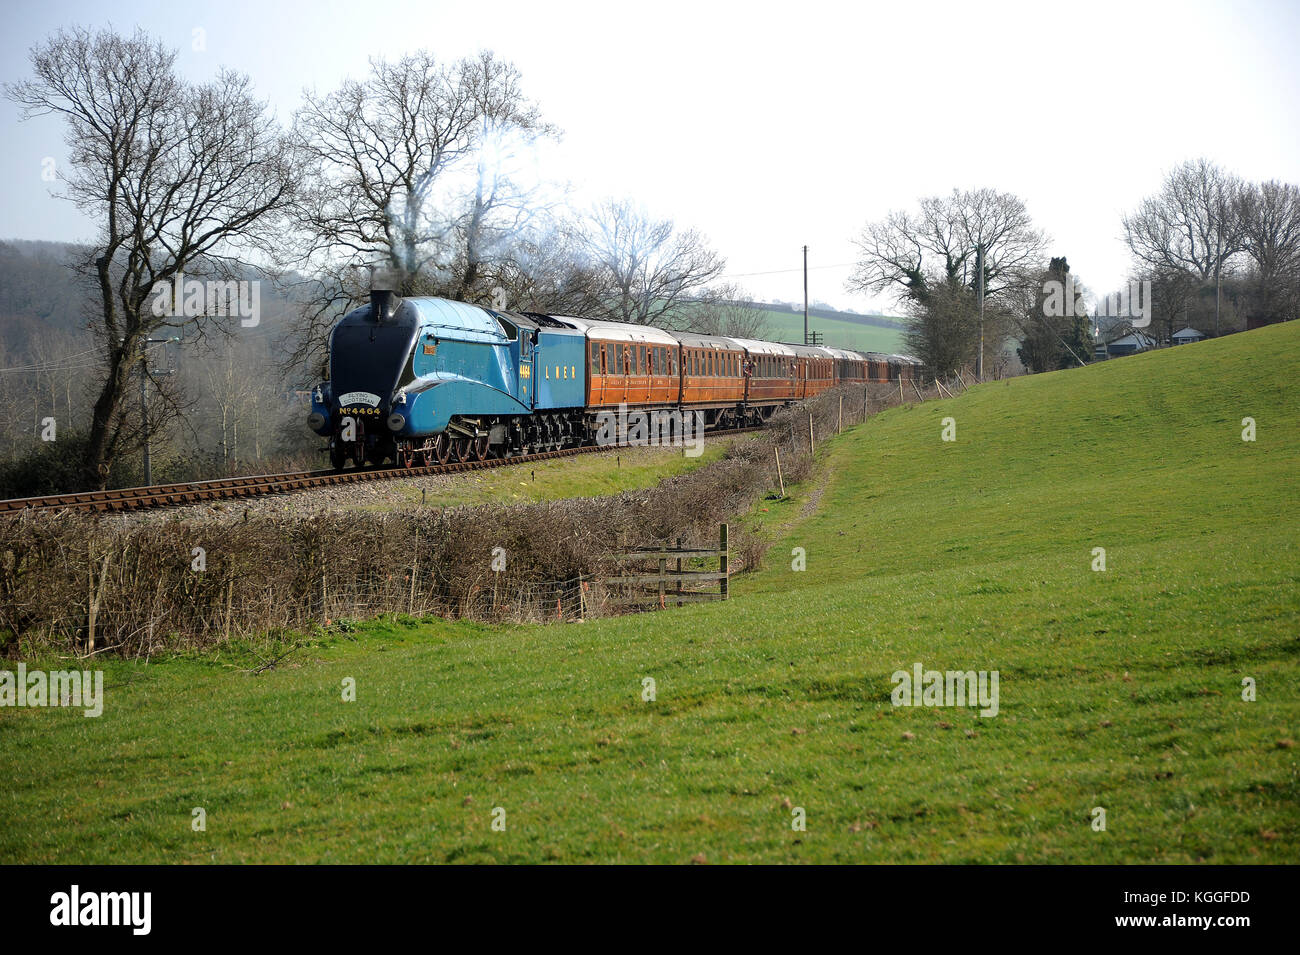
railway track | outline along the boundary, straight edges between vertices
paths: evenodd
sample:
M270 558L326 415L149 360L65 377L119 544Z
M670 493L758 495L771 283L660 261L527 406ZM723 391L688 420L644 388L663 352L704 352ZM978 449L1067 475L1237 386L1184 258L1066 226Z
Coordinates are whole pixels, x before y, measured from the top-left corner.
M454 473L520 464L587 453L621 450L613 447L583 446L510 457L403 468L393 467L338 472L327 470L249 476L215 480L0 500L0 515L31 511L69 510L97 512L131 511L285 493L350 483ZM714 436L733 435L760 429L742 428L708 433Z

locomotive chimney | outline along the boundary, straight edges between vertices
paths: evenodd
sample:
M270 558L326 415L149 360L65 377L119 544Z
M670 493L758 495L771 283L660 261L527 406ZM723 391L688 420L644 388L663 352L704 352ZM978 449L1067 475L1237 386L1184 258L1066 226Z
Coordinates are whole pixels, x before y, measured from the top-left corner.
M377 324L391 320L396 310L397 293L393 290L398 287L397 278L390 268L372 268L370 300L372 310L371 317Z
M372 320L378 323L385 322L391 318L393 313L393 307L394 291L386 289L372 289L370 293L371 313Z

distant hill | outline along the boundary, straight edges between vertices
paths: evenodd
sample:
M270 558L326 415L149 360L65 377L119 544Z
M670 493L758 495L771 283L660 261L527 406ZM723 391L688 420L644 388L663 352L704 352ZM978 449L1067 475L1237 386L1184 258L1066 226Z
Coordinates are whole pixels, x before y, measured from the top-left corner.
M901 319L880 315L868 315L824 309L809 308L809 331L821 332L825 346L888 353L899 353L904 351ZM803 314L801 305L798 311L768 303L750 303L753 308L761 310L766 314L769 325L769 336L778 340L797 343L803 341Z

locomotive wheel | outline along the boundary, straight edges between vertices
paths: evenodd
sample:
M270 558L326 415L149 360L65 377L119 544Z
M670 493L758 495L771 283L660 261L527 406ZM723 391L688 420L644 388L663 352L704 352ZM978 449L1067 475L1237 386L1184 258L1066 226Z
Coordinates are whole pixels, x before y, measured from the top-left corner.
M454 442L454 446L456 460L460 462L468 462L471 458L470 454L472 442L470 438L457 438Z
M342 471L346 463L346 453L341 443L336 441L329 449L331 467L336 471Z
M434 441L433 450L433 455L438 464L447 464L450 459L452 450L452 444L450 438L444 433L439 433Z
M479 461L483 461L488 458L490 446L488 437L485 435L474 439L472 443L472 455L474 460Z

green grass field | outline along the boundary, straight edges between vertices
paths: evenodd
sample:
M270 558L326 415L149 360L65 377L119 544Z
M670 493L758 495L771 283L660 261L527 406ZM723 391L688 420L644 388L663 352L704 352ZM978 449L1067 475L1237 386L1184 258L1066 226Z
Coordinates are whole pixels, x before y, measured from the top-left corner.
M250 675L256 656L238 647L204 659L108 663L105 715L91 720L72 710L0 710L0 862L1130 862L1300 862L1300 788L1294 744L1300 724L1298 503L1300 323L1079 369L982 385L954 400L888 411L819 448L816 473L785 502L767 501L748 518L777 537L763 570L734 582L732 602L580 624L506 627L396 619L334 629L264 673ZM999 671L999 715L982 719L973 708L894 708L890 674L919 662L927 668ZM207 831L191 830L193 808L206 809ZM1256 420L1257 441L1242 441L1242 418ZM793 548L806 549L807 570L791 570ZM344 679L355 679L357 701L341 701ZM1242 700L1242 678L1255 680L1257 700ZM1106 809L1106 831L1093 831L1093 808ZM1095 547L1106 548L1106 571L1093 571ZM956 424L956 442L940 440L946 417ZM642 700L644 678L657 681L655 701ZM796 809L806 812L806 832L791 829ZM505 831L492 829L495 808L504 811Z
M809 330L822 332L824 344L833 347L887 353L900 353L906 351L900 330L810 315L809 320ZM803 313L772 308L764 311L768 324L765 336L773 341L798 342L803 340Z

